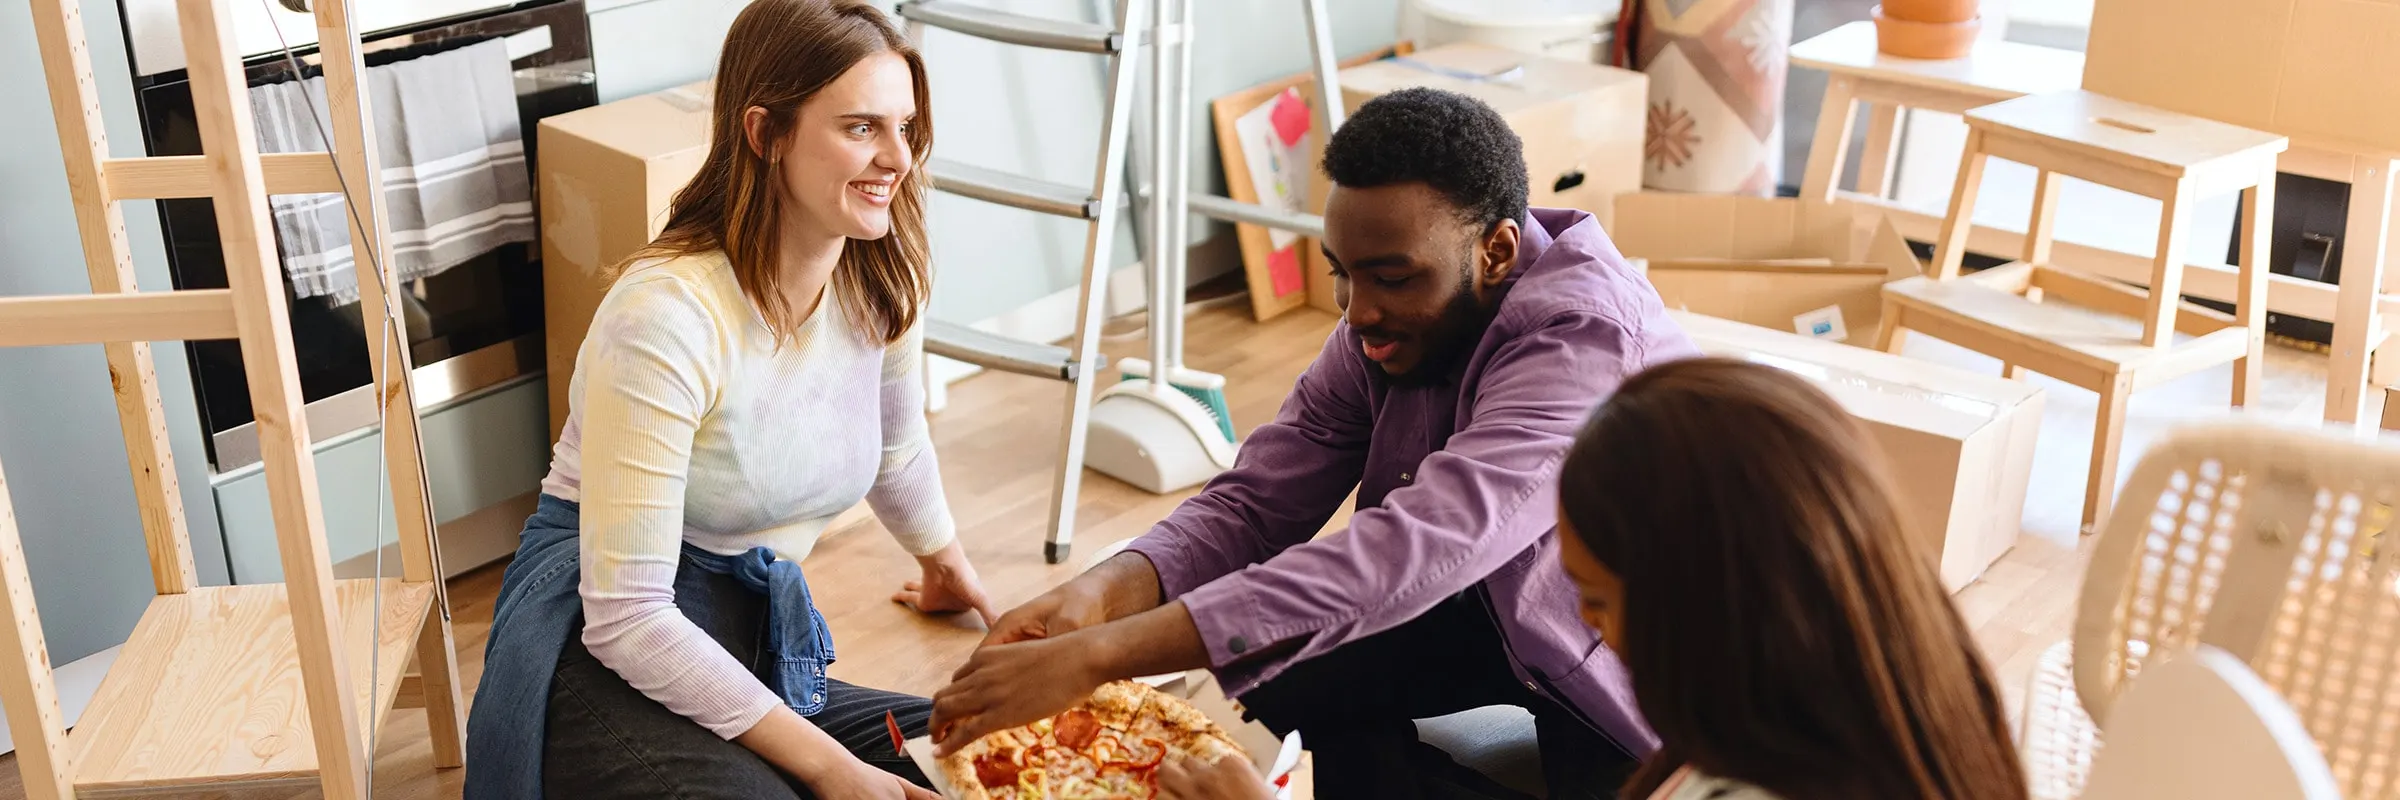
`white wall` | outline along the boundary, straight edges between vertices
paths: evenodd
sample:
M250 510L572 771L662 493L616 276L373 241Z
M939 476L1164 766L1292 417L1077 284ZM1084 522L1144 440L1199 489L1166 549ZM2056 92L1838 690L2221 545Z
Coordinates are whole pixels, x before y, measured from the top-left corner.
M1105 95L1105 62L1101 57L1010 47L938 30L928 32L924 45L933 91L936 150L940 157L1067 183L1088 184L1093 176ZM992 319L1078 284L1085 236L1084 224L940 195L930 209L938 271L933 312L941 318L967 322ZM1223 189L1207 102L1212 97L1309 67L1301 0L1197 0L1193 80L1192 186L1222 193ZM704 78L712 71L724 31L743 3L739 0L598 0L592 19L602 101L662 89ZM1345 55L1384 46L1394 39L1400 0L1330 0L1336 50ZM1099 19L1099 0L981 0L982 4L1018 13L1088 21ZM1224 259L1231 247L1197 252L1190 273L1199 278L1235 267ZM1120 219L1114 266L1137 261L1130 219ZM1231 232L1229 225L1192 224L1192 243Z
M100 346L0 349L0 454L53 664L63 664L122 643L153 593L141 526L114 407L108 369ZM28 3L0 3L0 297L90 292ZM171 342L152 348L197 567L204 584L225 584L227 572L184 350ZM83 3L90 55L114 156L144 155L115 3ZM121 206L141 288L170 288L156 214L149 202L127 202Z

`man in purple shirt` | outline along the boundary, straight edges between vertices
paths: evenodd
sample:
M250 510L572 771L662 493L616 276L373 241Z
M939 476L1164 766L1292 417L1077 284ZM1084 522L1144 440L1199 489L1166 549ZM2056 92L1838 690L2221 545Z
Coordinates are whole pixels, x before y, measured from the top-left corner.
M1555 473L1587 412L1642 367L1698 353L1588 212L1527 207L1527 177L1519 140L1492 108L1459 94L1412 88L1369 101L1330 140L1322 167L1332 180L1323 245L1338 277L1344 316L1271 423L1258 427L1240 448L1238 463L1121 554L1005 615L935 703L933 725L944 750L1066 709L1105 681L1207 666L1255 718L1278 732L1298 729L1314 755L1319 797L1397 798L1505 793L1417 740L1412 721L1490 705L1517 705L1534 713L1551 797L1610 797L1633 760L1656 748L1617 659L1578 618L1579 596L1557 564ZM1313 538L1355 486L1358 510L1344 532Z

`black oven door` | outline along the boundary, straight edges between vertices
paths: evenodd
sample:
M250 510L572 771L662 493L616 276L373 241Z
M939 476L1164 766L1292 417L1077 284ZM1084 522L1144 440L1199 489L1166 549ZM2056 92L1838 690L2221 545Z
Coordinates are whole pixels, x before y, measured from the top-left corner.
M437 403L539 369L542 359L541 246L535 242L505 244L425 279L404 284L399 301L408 320L408 346L417 371L420 404ZM538 197L536 127L540 118L594 105L597 101L586 12L580 0L528 3L464 19L445 21L364 36L361 50L369 67L500 38L509 38L529 181ZM312 437L322 441L375 423L369 348L380 342L362 322L360 303L334 304L323 297L298 299L286 282L293 342ZM213 466L221 473L258 461L254 417L237 342L211 341L186 344ZM206 198L157 201L171 274L177 289L226 288L225 269L212 207ZM154 157L201 154L189 87L182 72L137 78L137 93L146 147ZM294 79L290 63L276 54L251 58L244 66L251 86ZM305 78L316 75L314 48L299 54Z

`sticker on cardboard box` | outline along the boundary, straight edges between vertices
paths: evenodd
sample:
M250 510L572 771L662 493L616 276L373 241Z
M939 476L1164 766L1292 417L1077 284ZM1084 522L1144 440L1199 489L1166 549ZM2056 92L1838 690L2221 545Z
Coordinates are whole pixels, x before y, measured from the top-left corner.
M1793 318L1794 330L1802 336L1839 342L1847 340L1847 330L1843 320L1841 309L1838 305L1831 305L1803 313Z

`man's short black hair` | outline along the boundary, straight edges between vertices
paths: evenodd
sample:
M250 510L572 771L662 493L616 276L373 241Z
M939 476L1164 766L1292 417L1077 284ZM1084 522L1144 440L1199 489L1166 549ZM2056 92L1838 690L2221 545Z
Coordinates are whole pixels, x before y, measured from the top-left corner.
M1471 96L1419 86L1387 93L1365 103L1333 134L1323 156L1323 170L1339 187L1372 188L1421 181L1456 207L1463 218L1487 231L1503 219L1522 219L1528 204L1528 179L1521 141L1497 111Z

